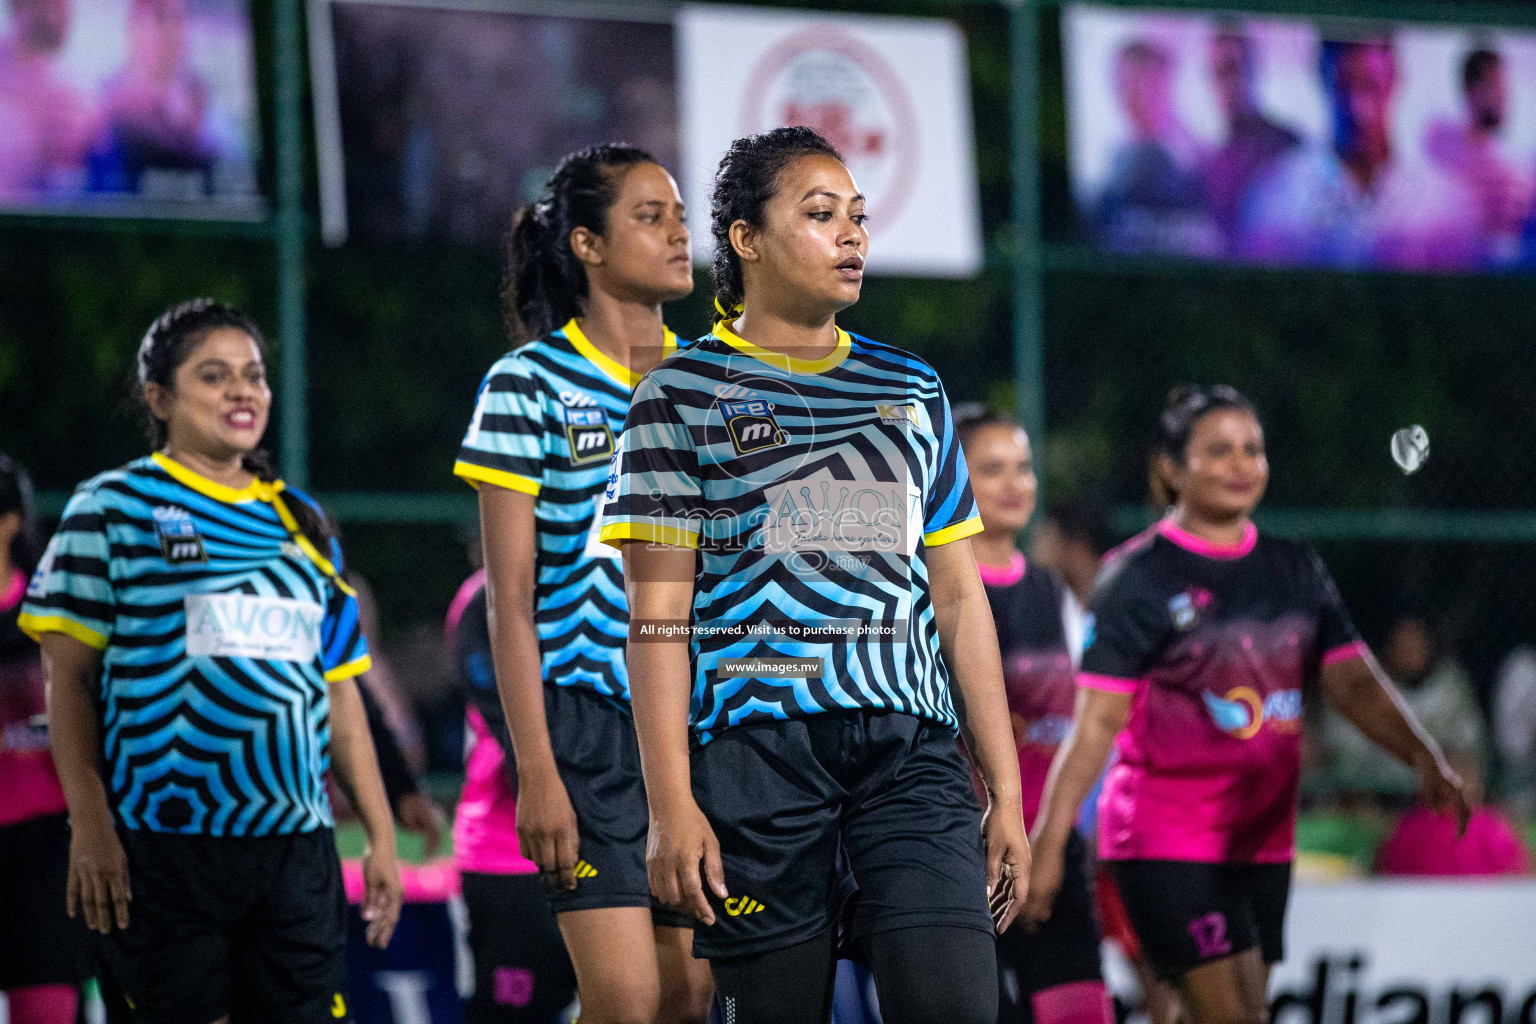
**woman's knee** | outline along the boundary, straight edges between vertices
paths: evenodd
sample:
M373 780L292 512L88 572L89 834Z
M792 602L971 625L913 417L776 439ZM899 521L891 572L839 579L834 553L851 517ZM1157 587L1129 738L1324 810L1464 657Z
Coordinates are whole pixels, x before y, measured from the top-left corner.
M887 1024L995 1024L998 1016L998 986L995 941L989 933L958 927L918 927L877 934L866 940L866 949L875 975L882 1015Z
M699 984L696 980L677 988L663 991L660 1003L659 1024L705 1024L713 1004L714 994L714 984Z

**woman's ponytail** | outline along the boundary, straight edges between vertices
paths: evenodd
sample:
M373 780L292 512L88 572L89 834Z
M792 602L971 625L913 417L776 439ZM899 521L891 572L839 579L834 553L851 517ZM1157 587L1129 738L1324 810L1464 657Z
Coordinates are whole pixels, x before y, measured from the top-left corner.
M607 228L607 213L617 196L619 176L612 171L654 161L650 154L633 146L613 143L590 147L563 157L537 199L514 213L507 237L507 265L503 283L503 309L508 332L516 345L548 334L584 312L588 289L585 270L568 243L572 232L579 226L602 236Z

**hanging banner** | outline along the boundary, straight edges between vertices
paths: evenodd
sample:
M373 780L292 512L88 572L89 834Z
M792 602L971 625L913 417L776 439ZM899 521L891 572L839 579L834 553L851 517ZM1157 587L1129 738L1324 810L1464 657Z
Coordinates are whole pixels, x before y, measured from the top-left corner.
M964 37L956 25L942 20L867 16L822 15L799 11L696 5L683 7L677 21L679 103L686 202L693 213L695 259L707 263L713 246L706 224L713 178L721 157L734 138L786 125L814 127L842 152L867 203L871 241L868 271L873 274L961 277L978 273L982 261L971 110Z
M1084 237L1106 250L1263 264L1369 270L1502 272L1536 266L1536 33L1470 26L1256 17L1232 12L1169 11L1071 4L1062 15L1071 183Z
M260 220L266 209L257 184L260 138L251 20L247 0L62 0L58 2L16 2L0 5L0 213Z

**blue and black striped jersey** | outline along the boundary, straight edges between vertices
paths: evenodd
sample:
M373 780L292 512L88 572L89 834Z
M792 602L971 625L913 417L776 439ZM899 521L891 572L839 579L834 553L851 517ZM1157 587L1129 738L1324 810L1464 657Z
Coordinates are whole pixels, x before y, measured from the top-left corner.
M98 697L107 787L116 819L128 829L219 836L261 836L307 832L334 824L323 780L329 765L329 683L365 672L370 662L354 596L338 576L339 546L323 555L299 532L286 503L309 498L259 480L240 490L217 484L159 453L90 479L75 491L29 588L20 624L34 639L47 632L62 632L104 653Z
M690 633L693 670L692 725L701 743L730 725L858 708L891 709L957 726L929 594L926 549L980 532L981 525L945 393L932 366L902 350L838 330L838 346L823 360L802 360L759 349L718 323L714 332L655 367L637 387L607 491L601 538L612 545L632 538L699 550ZM630 642L643 642L680 624L635 623Z
M618 552L598 542L596 513L610 463L639 376L592 345L574 319L550 335L523 345L494 364L481 385L472 419L453 471L473 486L488 483L535 496L536 546L535 620L540 642L543 679L547 685L580 687L627 702L629 690L624 658L628 616ZM678 345L671 330L665 332L664 353L669 355Z

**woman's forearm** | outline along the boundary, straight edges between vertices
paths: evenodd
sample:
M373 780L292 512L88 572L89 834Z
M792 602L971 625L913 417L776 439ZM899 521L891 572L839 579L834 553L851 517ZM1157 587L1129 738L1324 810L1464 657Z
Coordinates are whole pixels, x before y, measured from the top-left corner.
M689 748L689 718L692 683L691 642L686 629L692 618L694 550L632 540L623 549L627 597L630 609L630 639L627 652L632 707L647 797L654 816L692 802Z
M1435 740L1426 732L1400 694L1368 653L1365 658L1353 658L1324 668L1321 678L1323 692L1338 711L1372 741L1413 768L1442 762L1443 754Z
M993 800L1021 801L1021 788L1016 747L1010 722L995 625L967 540L930 550L929 559L935 619L942 654L956 683L955 698L963 736Z
M661 812L692 798L688 736L690 685L689 642L684 639L630 644L628 653L632 707L648 803L653 808Z
M1117 734L1123 727L1129 711L1130 696L1084 689L1079 691L1073 728L1058 749L1047 776L1032 840L1043 846L1058 846L1065 843L1073 828L1081 805L1102 773Z
M361 819L373 849L393 850L395 842L392 814L368 726L366 713L354 678L330 683L332 765L338 782Z
M547 719L539 639L534 615L533 504L532 496L484 484L480 489L482 533L487 572L487 604L491 649L498 694L513 747L513 760L520 777L558 778Z
M93 824L111 824L112 818L105 786L99 770L100 745L96 715L95 691L100 672L100 655L71 637L49 632L41 638L50 739L53 760L73 823L78 828Z

